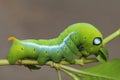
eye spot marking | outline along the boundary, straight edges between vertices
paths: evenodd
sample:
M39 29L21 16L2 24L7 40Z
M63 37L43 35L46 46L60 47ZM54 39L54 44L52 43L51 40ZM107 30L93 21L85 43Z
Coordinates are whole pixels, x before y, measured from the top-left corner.
M93 44L94 45L100 45L102 43L102 39L100 37L96 37L95 39L94 37Z

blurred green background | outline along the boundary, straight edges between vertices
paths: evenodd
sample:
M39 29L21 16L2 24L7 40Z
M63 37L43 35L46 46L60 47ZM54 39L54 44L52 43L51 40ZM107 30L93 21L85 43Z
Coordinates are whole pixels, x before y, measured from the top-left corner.
M0 0L0 58L6 58L6 56L8 52L12 42L8 41L7 40L8 37L13 36L17 37L19 39L25 39L32 38L36 39L43 38L47 39L49 38L53 38L59 35L59 33L63 31L66 27L74 23L83 22L85 22L90 23L94 25L102 32L105 37L109 35L113 32L120 28L120 0ZM22 66L0 66L0 80L57 80L57 75L56 70L46 66L43 66L41 70L35 71L30 71L26 68ZM109 56L110 54L109 60L120 57L119 49L120 47L120 38L117 38L107 45L107 49L109 50ZM63 80L67 80L71 78L63 74Z

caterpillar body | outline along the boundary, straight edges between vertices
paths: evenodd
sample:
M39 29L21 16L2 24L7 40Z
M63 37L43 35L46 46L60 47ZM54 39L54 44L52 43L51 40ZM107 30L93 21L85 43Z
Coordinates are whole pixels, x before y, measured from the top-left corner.
M57 45L50 46L44 45L39 45L35 43L30 42L26 42L16 39L14 40L14 44L12 48L11 49L13 48L15 51L11 52L11 53L15 54L14 53L20 54L19 56L15 57L15 55L8 55L8 59L11 64L14 64L18 59L22 59L26 58L31 59L37 59L39 63L40 64L44 64L48 61L51 60L57 63L61 61L63 58L70 63L75 63L74 56L74 54L76 54L80 56L79 50L77 48L75 44L72 40L76 39L74 37L74 35L77 35L77 32L71 32L63 41L61 44ZM13 39L13 37L10 38ZM16 50L18 52L15 52Z
M41 65L45 64L46 62L51 60L57 63L58 63L62 60L65 60L69 62L70 63L74 64L75 62L75 55L81 57L88 57L90 55L94 55L99 57L97 59L102 62L106 61L108 55L107 52L102 43L103 38L101 32L96 28L92 25L87 23L77 23L70 26L66 29L56 38L47 40L43 39L37 40L31 39L23 40L19 40L15 38L11 37L10 36L9 40L13 40L13 44L9 51L8 56L7 58L10 64L15 64L16 62L17 61L21 59L34 59L38 61Z

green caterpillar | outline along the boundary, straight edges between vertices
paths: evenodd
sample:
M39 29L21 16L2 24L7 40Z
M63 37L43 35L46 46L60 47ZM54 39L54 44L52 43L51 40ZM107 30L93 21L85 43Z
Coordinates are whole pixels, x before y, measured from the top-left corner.
M62 60L65 60L72 64L76 63L75 62L75 55L81 58L82 57L88 57L89 55L93 55L97 56L97 59L101 62L103 62L107 60L108 54L102 43L103 39L101 32L96 28L92 25L87 23L77 23L70 26L61 33L57 38L46 40L42 39L38 40L31 39L23 40L19 40L13 37L10 37L9 40L13 40L13 44L8 54L7 58L10 64L15 64L16 62L17 61L23 59L32 59L36 60L42 65L51 60L57 63L58 63Z

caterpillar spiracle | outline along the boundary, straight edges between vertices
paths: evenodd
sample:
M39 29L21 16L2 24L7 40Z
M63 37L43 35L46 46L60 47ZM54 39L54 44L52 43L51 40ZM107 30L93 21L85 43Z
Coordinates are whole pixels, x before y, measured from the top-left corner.
M92 25L87 23L78 23L71 25L62 32L58 37L51 39L46 40L44 39L35 40L35 39L20 40L14 37L7 38L10 40L13 40L13 43L9 51L7 58L10 64L15 64L16 62L16 61L24 59L32 59L37 60L39 64L43 65L47 62L51 60L52 61L58 63L63 60L67 61L72 64L76 63L75 62L75 57L73 56L84 57L88 57L90 55L95 55L96 57L99 56L97 59L102 62L106 61L107 59L108 54L102 43L103 41L103 37L100 31Z

